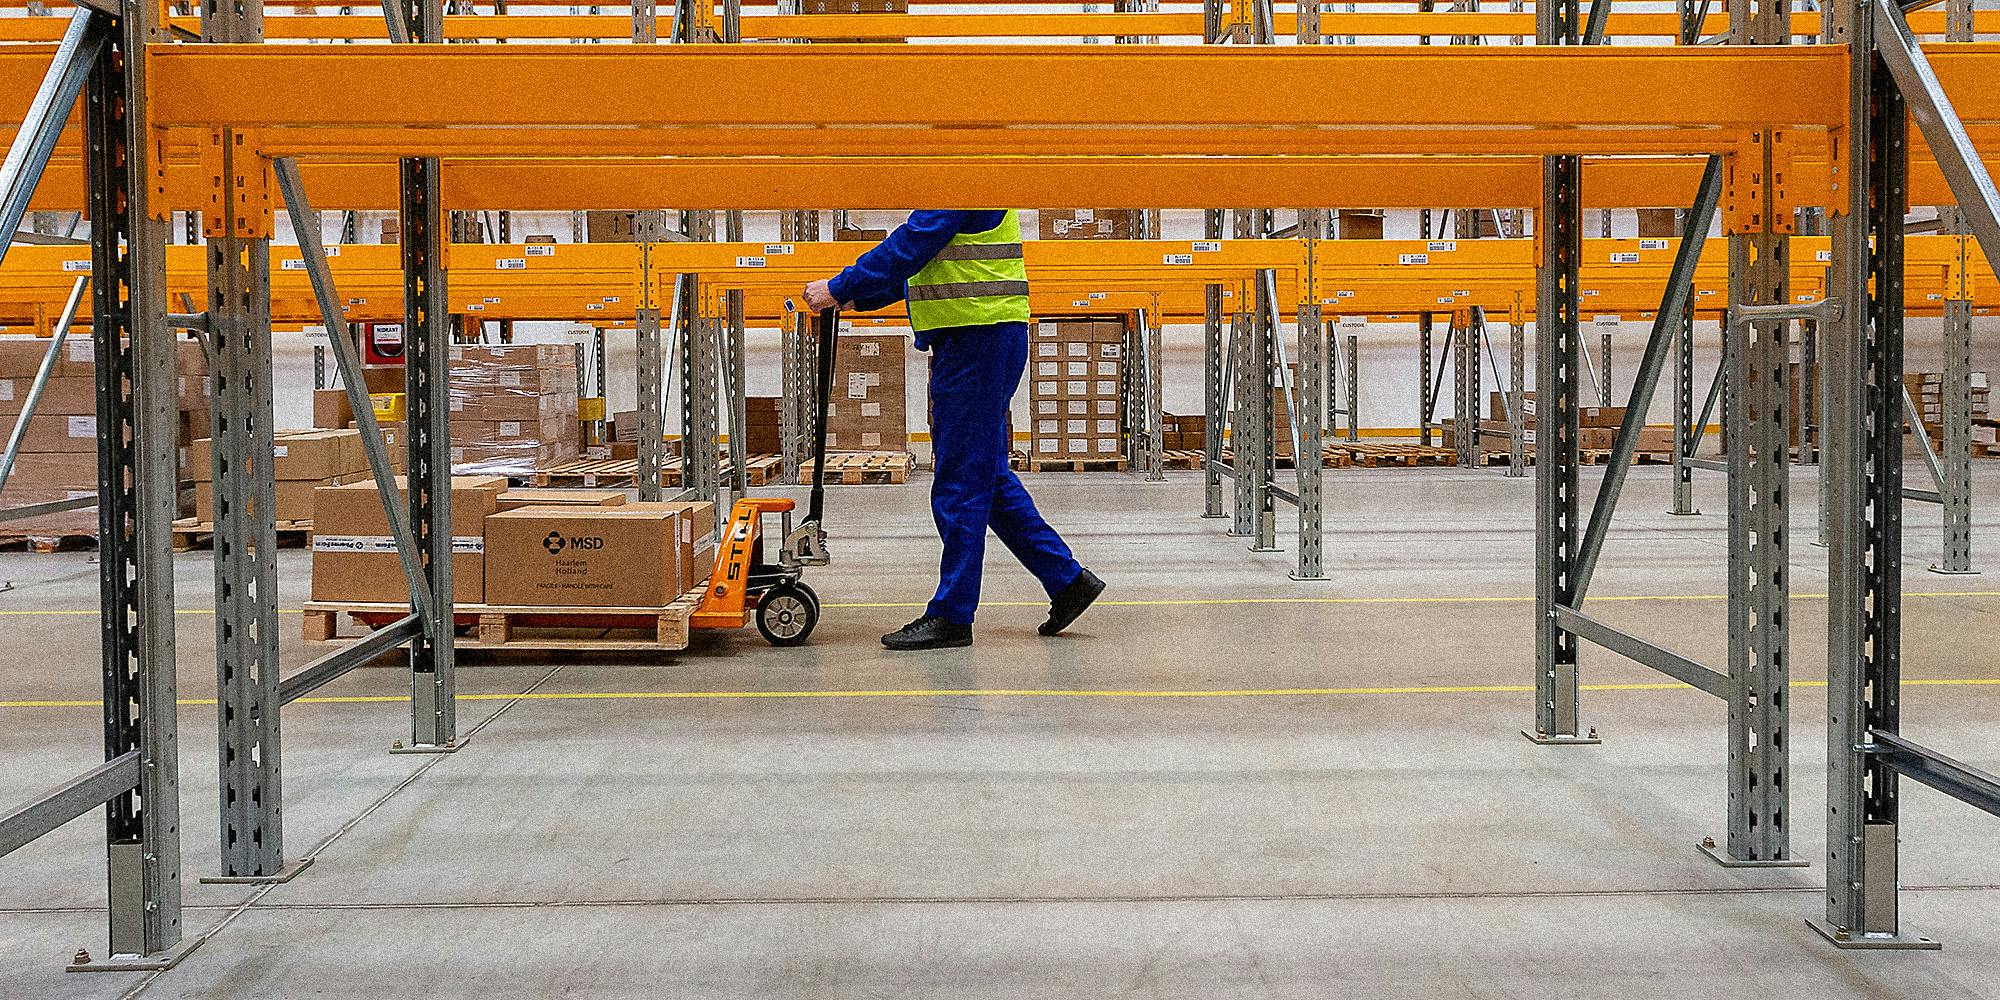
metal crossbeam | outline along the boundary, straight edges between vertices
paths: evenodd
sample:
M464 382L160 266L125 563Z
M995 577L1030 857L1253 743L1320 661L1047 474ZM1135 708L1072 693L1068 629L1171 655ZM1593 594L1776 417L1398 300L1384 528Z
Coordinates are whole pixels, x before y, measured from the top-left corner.
M4 856L138 787L140 776L140 760L138 752L127 752L111 759L30 801L0 816L0 856Z
M1938 752L1905 739L1893 732L1871 731L1864 751L1903 775L1993 815L2000 816L2000 779Z
M1572 598L1579 606L1583 603L1644 427L1655 390L1687 306L1695 269L1706 241L1694 234L1706 233L1721 195L1723 168L1721 158L1710 157L1684 231L1639 367L1630 397L1576 557Z
M74 12L40 85L0 167L0 233L14 234L20 225L86 81L116 22L110 17L86 8ZM4 260L10 242L0 242L0 260Z
M1591 618L1574 608L1558 607L1555 613L1556 622L1565 631L1712 695L1727 699L1737 690L1737 682L1727 674Z
M289 703L333 681L356 667L360 666L422 634L424 619L413 613L374 631L354 643L324 655L303 666L295 673L282 679L279 685L279 699L281 703Z

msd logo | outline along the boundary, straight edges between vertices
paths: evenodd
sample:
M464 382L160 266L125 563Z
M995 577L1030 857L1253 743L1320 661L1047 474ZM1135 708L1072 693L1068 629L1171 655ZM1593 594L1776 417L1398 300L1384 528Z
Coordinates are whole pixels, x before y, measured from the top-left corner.
M601 550L604 546L604 540L598 536L565 536L558 531L551 531L544 539L542 545L550 555L558 555L568 549L585 550Z

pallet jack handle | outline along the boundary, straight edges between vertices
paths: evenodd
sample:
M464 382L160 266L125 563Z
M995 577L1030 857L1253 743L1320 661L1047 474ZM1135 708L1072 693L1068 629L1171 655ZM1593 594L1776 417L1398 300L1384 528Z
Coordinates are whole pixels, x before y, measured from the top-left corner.
M817 357L816 402L817 412L814 424L813 460L814 464L813 482L806 516L798 526L786 535L780 562L788 566L827 565L831 560L822 523L824 504L824 481L826 462L827 422L835 373L835 356L839 317L838 307L819 310L817 317Z

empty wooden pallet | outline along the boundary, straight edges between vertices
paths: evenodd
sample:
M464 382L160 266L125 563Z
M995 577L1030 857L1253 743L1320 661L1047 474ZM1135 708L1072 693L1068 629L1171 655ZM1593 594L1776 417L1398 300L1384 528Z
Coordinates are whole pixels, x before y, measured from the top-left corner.
M907 482L913 463L913 456L906 452L853 452L828 454L825 481L830 484L850 485L873 484L901 484ZM814 474L814 462L809 458L801 467L801 482L810 482Z

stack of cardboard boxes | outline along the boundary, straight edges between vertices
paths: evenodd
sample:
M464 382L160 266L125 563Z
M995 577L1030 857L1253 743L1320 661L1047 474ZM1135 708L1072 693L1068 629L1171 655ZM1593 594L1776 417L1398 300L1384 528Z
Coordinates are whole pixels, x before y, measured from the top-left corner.
M782 398L753 396L746 399L745 445L746 455L775 454L781 451L781 418Z
M1033 325L1029 365L1031 434L1030 469L1038 461L1123 461L1122 371L1125 328L1123 320L1106 319L1042 320Z
M1934 448L1942 447L1943 433L1944 385L1942 372L1906 372L1904 376L1905 385L1918 408L1924 428L1930 437ZM1972 440L1977 443L1994 443L1996 427L1990 422L1988 373L1981 371L1970 372L1970 408L1973 421ZM1906 417L1905 432L1911 431Z
M1627 411L1625 407L1584 406L1579 409L1579 449L1585 451L1607 451L1612 448ZM1494 450L1504 450L1508 426L1504 393L1490 392L1489 409L1484 427L1495 443ZM1665 426L1646 426L1641 429L1637 449L1641 453L1672 452L1672 428ZM1536 417L1535 392L1523 392L1522 411L1527 443L1531 452L1535 439ZM1453 440L1448 428L1444 444L1450 447Z
M27 430L7 485L3 504L8 508L96 494L98 484L96 398L97 386L93 340L87 331L77 330L65 341ZM176 444L182 480L191 475L189 445L209 433L207 359L200 345L193 340L176 343ZM0 338L0 436L10 435L51 342L45 339ZM97 510L85 508L0 524L8 534L97 534Z
M1044 209L1039 211L1040 225L1040 238L1047 240L1068 239L1126 240L1131 238L1131 211L1119 209L1076 209L1066 210Z
M313 427L321 429L346 429L358 431L359 424L353 412L345 389L319 389L314 391L313 406ZM399 473L406 471L408 463L408 446L404 422L377 418L377 426L383 442L387 459L392 471ZM367 471L364 450L361 471Z
M839 336L835 362L836 380L831 397L827 419L827 446L830 451L908 452L905 369L908 339L900 334L860 334L844 332Z
M660 607L698 587L707 576L715 558L715 505L708 503L634 503L619 491L512 490L503 477L454 476L450 493L453 597L454 604L547 607ZM315 490L312 599L340 603L407 603L407 587L378 494L369 483ZM504 572L487 573L488 567L504 567Z
M1205 415L1184 415L1162 414L1163 438L1163 451L1200 451L1206 448L1206 431L1207 421Z
M451 466L456 474L522 476L578 457L577 384L574 349L567 344L514 344L508 345L451 347L448 361L450 381Z
M279 522L309 521L312 517L316 491L322 487L334 487L365 480L372 482L358 429L283 431L273 434L272 463L276 489L273 519ZM212 524L215 520L212 441L202 437L190 447L188 473L194 480L194 517L197 522Z
M1289 395L1282 386L1273 386L1271 390L1271 400L1274 435L1273 456L1279 459L1290 460L1294 455L1289 404ZM1289 366L1290 383L1296 392L1297 380L1297 368L1294 364ZM1198 436L1193 448L1205 447Z

